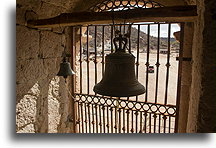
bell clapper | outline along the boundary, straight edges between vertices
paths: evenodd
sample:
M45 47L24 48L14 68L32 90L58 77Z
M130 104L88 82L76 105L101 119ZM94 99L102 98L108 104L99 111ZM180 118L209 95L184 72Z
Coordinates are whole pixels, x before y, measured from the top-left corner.
M63 78L65 79L65 84L67 84L67 78Z

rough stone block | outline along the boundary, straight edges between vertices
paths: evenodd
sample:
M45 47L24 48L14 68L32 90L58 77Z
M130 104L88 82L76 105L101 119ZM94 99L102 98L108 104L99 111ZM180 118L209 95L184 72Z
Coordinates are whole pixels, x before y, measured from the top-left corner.
M37 20L38 18L36 13L32 10L27 10L25 13L25 15L26 21L31 20Z
M64 49L64 47L61 47L65 45L65 39L61 37L64 35L57 34L49 31L41 31L41 42L40 44L42 56L44 58L52 58L61 57L62 55L62 53Z
M52 32L62 34L64 30L65 27L56 27L52 29Z
M49 133L55 133L57 132L57 128L60 120L61 115L59 114L59 110L60 102L58 101L59 97L59 77L55 76L50 82L49 84L48 99L48 119L49 123L48 130Z
M37 58L39 53L39 32L36 30L28 29L27 27L21 26L16 26L16 53L17 59L19 58L24 59Z
M16 86L16 101L17 103L20 102L21 99L27 94L32 95L38 97L40 93L40 91L38 87L38 83L33 81L29 81L28 83L18 83Z
M25 15L26 9L22 7L16 7L16 24L23 25L25 25L26 20L25 19Z
M16 132L19 133L35 133L34 124L29 124L27 125L23 128Z
M28 60L17 60L16 65L16 75L17 83L30 83L28 82L33 81L35 84L39 79L43 79L41 78L46 77L46 74L44 73L43 62L42 60L35 59L32 59Z
M45 73L50 77L48 78L51 78L57 75L58 72L60 67L61 59L62 58L47 58L49 59L44 59L44 69Z
M16 106L16 123L18 130L21 126L22 128L24 127L31 123L33 123L35 121L36 111L36 102L37 98L34 96L29 95L25 95Z
M39 10L41 4L41 0L18 0L16 1L17 5L19 5L21 7L25 7L25 9L30 10L34 10L36 12L38 10Z
M59 6L66 9L70 9L77 0L72 0L74 1L68 0L70 1L66 0L43 0L44 2L57 6Z
M27 22L27 20L33 20L37 19L37 14L33 11L31 7L23 6L19 4L17 4L16 7L16 24L22 25L25 26Z
M39 19L43 19L57 16L61 14L63 12L64 8L62 8L62 7L51 4L50 3L42 2L41 5L40 9L37 11L38 17Z

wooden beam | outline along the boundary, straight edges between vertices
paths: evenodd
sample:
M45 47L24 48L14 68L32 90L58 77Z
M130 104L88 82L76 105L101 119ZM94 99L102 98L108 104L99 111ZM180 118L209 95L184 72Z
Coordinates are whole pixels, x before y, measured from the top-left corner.
M115 23L124 22L126 19L126 22L192 22L196 19L197 13L197 11L196 6L192 5L188 5L190 6L179 6L169 7L153 8L139 9L141 8L127 10L123 11L119 11L93 12L82 12L68 13L64 13L56 17L47 19L31 20L28 21L27 24L29 27L38 28L48 28L64 26L71 26L89 24L107 24L112 23L113 18L115 22Z

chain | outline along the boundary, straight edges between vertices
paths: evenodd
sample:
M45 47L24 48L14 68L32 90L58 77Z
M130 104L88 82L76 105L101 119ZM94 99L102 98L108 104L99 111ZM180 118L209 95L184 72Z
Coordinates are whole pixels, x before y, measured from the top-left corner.
M67 84L67 81L65 79L65 86L69 94L72 98L75 102L75 98L71 93L66 84Z

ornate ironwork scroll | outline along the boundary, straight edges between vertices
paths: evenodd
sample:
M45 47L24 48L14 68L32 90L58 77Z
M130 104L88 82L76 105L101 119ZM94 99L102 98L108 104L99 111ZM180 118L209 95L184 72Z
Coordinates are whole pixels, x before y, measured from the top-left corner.
M107 0L103 2L98 4L97 5L90 8L90 11L96 12L111 11L119 11L131 9L142 8L153 8L162 7L164 6L160 4L151 0Z

